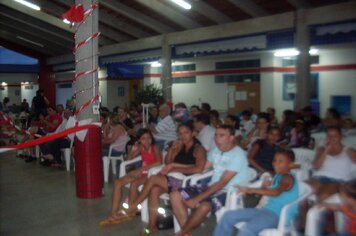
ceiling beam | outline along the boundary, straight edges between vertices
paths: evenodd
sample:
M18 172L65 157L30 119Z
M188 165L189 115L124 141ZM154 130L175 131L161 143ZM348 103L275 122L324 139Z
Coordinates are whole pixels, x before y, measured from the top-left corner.
M193 5L192 8L200 14L205 16L213 21L218 23L220 24L230 22L232 21L230 17L227 16L213 7L203 1L195 1L191 4Z
M44 41L50 44L59 46L60 47L69 49L73 47L74 45L74 39L72 39L72 43L68 43L68 41L66 41L62 40L57 37L50 34L45 33L42 31L36 28L30 27L26 27L21 23L5 17L1 15L0 16L0 24L4 25L3 26L1 26L11 30L12 31L15 32L19 34L26 34L31 35L36 37L40 36L39 38Z
M102 24L99 25L99 30L101 33L102 34L107 37L118 42L126 41L131 40L132 40L132 38L126 35L112 29Z
M0 38L4 39L8 41L24 47L32 50L36 51L45 55L54 56L58 56L58 52L48 48L41 47L39 46L20 39L16 38L16 35L14 35L9 32L2 30L0 30Z
M33 19L32 17L7 8L0 5L0 21L5 18L10 19L13 21L22 23L23 27L27 27L34 28L41 31L42 32L47 33L72 43L73 39L71 33L54 27L45 23L40 21L41 20Z
M40 11L35 11L12 0L1 0L0 4L4 5L10 8L30 16L42 21L59 28L69 32L74 32L74 29L71 28L60 19Z
M111 39L106 37L107 36L101 35L99 37L99 44L104 46L114 44L118 42L116 41Z
M313 6L306 0L287 0L287 2L291 4L294 8L299 9L305 9L310 8Z
M121 20L113 15L111 15L106 11L102 9L99 10L100 21L111 26L116 29L126 33L133 36L132 38L127 37L130 39L137 38L149 37L151 35L150 34L136 27L126 23L125 21Z
M260 17L269 15L266 11L252 1L250 0L229 0L229 1L242 10L253 17Z
M288 12L274 15L251 19L220 25L207 27L180 32L172 33L166 35L168 44L172 45L197 42L207 40L211 40L219 38L234 37L279 30L289 29L294 28L295 12ZM329 23L347 21L356 19L356 1L352 1L323 7L307 9L305 11L305 23L308 25L312 25ZM101 48L101 55L109 55L121 53L127 53L142 50L157 48L162 46L162 35L107 46ZM74 61L73 56L69 54L51 58L48 61L49 64L57 64L67 62Z
M181 26L186 29L191 29L195 28L202 27L202 25L193 20L177 11L173 8L169 7L166 5L157 0L134 0L147 8L151 9L159 14L160 14L171 20L177 24Z
M70 47L59 44L58 43L57 41L52 41L46 40L45 37L40 36L42 35L35 35L26 31L22 30L21 28L17 28L13 26L3 22L0 22L0 28L5 31L10 32L15 35L15 38L21 39L21 37L23 41L25 40L29 40L35 43L32 44L36 44L42 45L43 48L50 48L55 51L62 52L70 52Z
M160 33L165 33L172 32L175 30L174 29L167 25L146 15L145 14L127 6L126 5L114 0L100 0L100 4L110 9L131 19L134 21L139 23Z

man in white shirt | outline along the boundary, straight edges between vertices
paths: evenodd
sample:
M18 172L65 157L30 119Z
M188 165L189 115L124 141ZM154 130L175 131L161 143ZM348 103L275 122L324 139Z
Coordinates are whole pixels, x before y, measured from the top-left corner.
M177 128L175 123L171 115L171 108L166 104L162 104L159 108L159 121L156 126L148 125L147 127L149 128L153 135L155 139L156 143L160 148L162 150L163 150L165 143L176 140L177 138L177 134L176 132Z
M194 125L195 130L199 133L197 137L198 139L206 150L208 152L214 148L216 147L215 140L214 141L215 132L215 128L211 126L210 125L210 119L208 115L203 114L199 114L193 117Z

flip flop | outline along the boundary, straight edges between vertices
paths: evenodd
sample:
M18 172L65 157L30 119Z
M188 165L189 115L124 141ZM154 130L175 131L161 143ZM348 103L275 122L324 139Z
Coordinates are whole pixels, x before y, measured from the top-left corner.
M109 219L102 220L99 224L102 226L111 225L120 224L127 221L131 221L134 217L136 215L130 215L128 214L123 210L120 211L121 215L120 216L116 218L112 217L107 218Z

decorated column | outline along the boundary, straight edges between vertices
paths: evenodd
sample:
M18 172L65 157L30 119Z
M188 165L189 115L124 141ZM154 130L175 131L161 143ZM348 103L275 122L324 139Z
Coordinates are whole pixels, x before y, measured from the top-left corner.
M84 0L76 0L74 5L62 17L67 19L72 22L77 22L73 25L76 29L75 40L75 46L72 51L75 55L75 74L73 78L74 91L76 100L76 108L75 115L80 123L92 123L99 120L98 105L99 100L98 91L98 37L100 33L98 31L98 1ZM76 138L75 143L75 163L76 187L77 197L82 198L94 198L101 197L103 193L103 167L101 153L101 128L87 129L81 139Z

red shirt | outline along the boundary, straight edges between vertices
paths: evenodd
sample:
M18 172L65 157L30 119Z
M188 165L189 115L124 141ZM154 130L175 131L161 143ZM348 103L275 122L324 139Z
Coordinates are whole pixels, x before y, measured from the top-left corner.
M62 118L59 114L55 113L57 114L51 115L46 119L51 123L54 123L55 120L59 121L58 122L56 126L55 127L51 127L47 125L47 130L48 132L52 132L56 131L57 127L61 124L62 120Z

